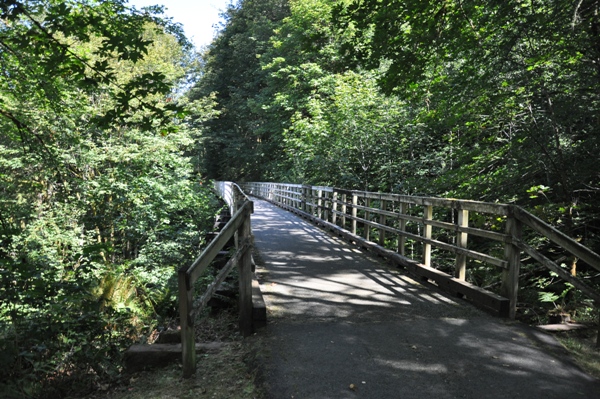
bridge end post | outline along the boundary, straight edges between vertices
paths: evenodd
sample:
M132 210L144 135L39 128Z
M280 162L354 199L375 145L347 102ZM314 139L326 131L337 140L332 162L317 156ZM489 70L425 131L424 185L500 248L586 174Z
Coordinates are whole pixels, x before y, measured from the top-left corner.
M598 314L598 330L596 342L596 349L599 350L600 350L600 301L596 301L595 304L596 310Z
M248 245L238 264L239 280L239 326L241 335L246 337L252 334L253 328L252 288L252 267L251 222L251 214L250 210L253 205L246 203L245 206L249 206L244 217L244 221L238 230L237 234L240 245Z
M195 329L194 328L194 322L191 314L193 306L193 287L189 287L189 277L185 268L180 268L178 273L179 305L182 351L183 378L190 378L196 371Z
M519 284L520 264L520 248L514 242L521 239L522 231L522 224L512 214L508 216L506 223L506 233L511 241L505 244L505 257L508 263L508 269L503 270L502 277L502 292L510 301L509 307L507 315L502 315L511 319L515 319L517 305Z

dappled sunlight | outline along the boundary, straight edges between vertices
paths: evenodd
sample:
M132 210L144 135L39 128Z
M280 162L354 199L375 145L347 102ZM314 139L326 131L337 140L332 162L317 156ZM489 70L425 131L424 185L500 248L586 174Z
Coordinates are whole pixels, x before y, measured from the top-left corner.
M252 220L256 246L265 262L265 270L260 276L261 289L264 293L267 306L273 309L272 316L310 315L317 317L332 315L339 317L365 316L385 310L393 317L414 313L410 307L417 303L429 303L438 306L437 310L443 315L449 312L456 304L456 300L437 292L433 292L409 277L393 271L361 251L291 214L262 201L256 203Z
M375 359L375 362L381 365L388 366L396 369L415 372L420 372L430 374L436 374L447 373L448 369L445 365L441 364L424 364L420 362L414 361L396 361L379 359Z

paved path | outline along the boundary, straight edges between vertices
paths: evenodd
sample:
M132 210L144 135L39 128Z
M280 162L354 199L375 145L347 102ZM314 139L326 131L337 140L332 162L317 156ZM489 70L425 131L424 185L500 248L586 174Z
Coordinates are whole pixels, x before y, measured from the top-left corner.
M461 301L418 283L400 271L390 269L382 262L331 236L303 220L268 203L256 200L252 222L259 256L257 273L268 309L268 326L257 334L266 341L268 349L261 356L264 380L272 399L415 398L529 398L600 398L600 382L583 373L568 360L561 348L549 335L516 323L494 318Z

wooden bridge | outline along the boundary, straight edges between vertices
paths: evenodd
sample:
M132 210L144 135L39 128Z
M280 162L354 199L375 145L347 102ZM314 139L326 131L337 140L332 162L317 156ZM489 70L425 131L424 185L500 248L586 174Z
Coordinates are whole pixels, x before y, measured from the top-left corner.
M431 301L438 302L438 310L445 304L463 298L488 311L509 319L514 317L518 301L518 283L522 253L553 271L587 295L598 304L600 300L598 293L559 264L535 250L529 240L548 240L572 255L572 261L580 260L600 271L600 257L596 254L517 206L458 200L342 190L326 187L270 183L247 183L240 186L222 182L216 184L217 190L229 203L234 215L221 234L189 269L180 270L180 300L182 321L188 322L184 332L193 327L194 299L189 289L193 284L193 280L219 250L219 246L236 234L238 250L226 268L231 268L237 264L240 271L241 312L240 319L241 331L247 336L252 330L252 261L249 255L252 239L248 222L255 205L245 194L266 200L322 227L345 240L408 270L417 280L416 285L405 289L401 286L412 278L386 274L367 265L359 274L370 276L367 282L335 281L325 278L331 286L326 290L328 296L337 295L335 287L350 286L359 294L335 301L342 312L345 302L369 302L371 297L386 296L385 306L394 308L396 301L380 291L382 287L391 292L415 291L419 281L430 283L451 294ZM191 375L195 367L193 335L184 336L184 375ZM275 238L264 240L265 216L260 214L254 222L262 227L256 232L257 238L263 237L259 250L287 234L285 229L279 229ZM287 254L283 263L277 256L271 259L273 264L288 263L288 267L311 250L304 247L299 254ZM487 275L497 270L496 276L485 281L486 286L481 286L476 274L483 270ZM291 296L290 292L269 297L266 304L275 303L273 298ZM401 306L386 317L392 320L401 313ZM305 276L303 284L319 284L310 276ZM211 293L207 292L197 303L205 303ZM324 244L314 241L315 254ZM313 241L300 237L293 231L294 240ZM435 293L422 293L421 297L437 297ZM305 305L302 312L309 314L313 312ZM277 225L277 220L270 219L269 226ZM378 280L378 287L366 287ZM314 255L329 258L333 252L324 255ZM310 231L311 235L328 236ZM286 282L272 283L287 286ZM267 209L260 203L260 211ZM286 245L292 245L287 237ZM279 215L280 220L287 218Z
M328 187L273 183L245 183L241 187L250 195L266 199L319 225L342 237L384 257L424 279L433 281L443 289L461 297L465 297L503 317L514 318L517 306L521 257L522 252L570 283L600 305L600 294L586 283L535 249L531 242L545 240L570 253L572 263L579 259L600 272L600 256L518 206L462 200L345 190ZM467 280L467 263L475 267L490 266L499 270L497 283L487 284L500 286L500 296ZM477 250L469 249L468 241L476 241ZM493 274L493 270L486 269L485 274Z

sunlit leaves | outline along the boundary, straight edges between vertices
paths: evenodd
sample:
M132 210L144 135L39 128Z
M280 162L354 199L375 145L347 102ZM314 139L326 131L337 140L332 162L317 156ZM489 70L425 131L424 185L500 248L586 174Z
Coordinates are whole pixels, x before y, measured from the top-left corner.
M212 227L210 219L214 211L212 193L198 181L193 169L198 157L193 153L199 129L183 125L192 115L199 120L209 119L214 113L210 99L185 106L179 91L194 60L175 38L163 32L168 23L153 24L150 15L131 14L120 1L46 1L0 2L3 12L0 23L0 189L0 347L9 354L0 367L0 391L27 390L32 394L82 369L99 379L115 374L120 350L156 318L155 311L173 312L171 277L177 267L192 260L202 242L202 231Z

